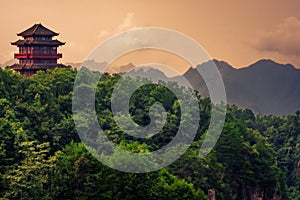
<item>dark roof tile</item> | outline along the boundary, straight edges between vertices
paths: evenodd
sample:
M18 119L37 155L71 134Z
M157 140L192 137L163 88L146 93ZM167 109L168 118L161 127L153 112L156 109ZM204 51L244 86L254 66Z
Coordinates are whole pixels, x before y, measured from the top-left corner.
M17 34L19 36L25 37L30 36L56 36L60 34L57 33L52 31L45 27L41 24L36 24L34 25L28 29L22 32Z
M28 45L42 45L57 46L64 45L65 43L58 40L47 40L49 41L41 40L17 40L17 41L10 43L13 45L19 46Z

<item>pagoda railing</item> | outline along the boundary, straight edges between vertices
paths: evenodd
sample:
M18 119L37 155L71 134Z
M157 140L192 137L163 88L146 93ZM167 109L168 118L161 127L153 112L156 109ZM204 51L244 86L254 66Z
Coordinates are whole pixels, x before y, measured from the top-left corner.
M29 53L25 54L27 53L23 54L17 53L15 55L14 53L14 58L19 59L32 59L36 58L47 59L47 58L52 59L50 58L54 59L57 59L62 58L62 54L61 53L55 54L43 54Z

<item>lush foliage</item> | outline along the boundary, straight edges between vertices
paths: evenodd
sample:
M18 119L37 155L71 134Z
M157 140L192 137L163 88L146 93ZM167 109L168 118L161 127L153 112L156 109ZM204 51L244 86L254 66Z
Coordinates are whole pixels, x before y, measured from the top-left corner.
M255 116L249 109L241 110L234 106L229 106L225 125L221 137L212 152L204 158L200 159L198 153L209 122L211 105L209 99L198 96L201 113L198 132L193 143L182 157L167 168L154 172L142 174L124 173L110 168L97 161L85 148L77 134L72 116L72 101L73 85L77 72L70 69L55 69L46 73L40 72L29 78L21 76L9 70L0 70L0 198L7 199L208 199L206 192L210 189L215 190L217 199L252 199L259 196L265 199L279 198L284 199L299 199L300 179L300 113L286 117L264 116ZM178 99L167 89L160 85L148 84L137 90L130 99L130 113L134 121L141 125L146 125L150 122L149 109L155 102L163 105L166 111L166 123L161 131L150 139L137 139L124 133L116 124L111 111L111 96L116 82L120 79L119 75L103 74L101 79L98 83L96 91L96 108L98 120L106 135L120 147L129 151L144 153L158 149L170 142L176 133L180 122L181 113ZM184 95L188 90L170 82L170 87L175 88ZM88 133L89 129L88 123L84 128ZM188 120L189 116L183 118Z

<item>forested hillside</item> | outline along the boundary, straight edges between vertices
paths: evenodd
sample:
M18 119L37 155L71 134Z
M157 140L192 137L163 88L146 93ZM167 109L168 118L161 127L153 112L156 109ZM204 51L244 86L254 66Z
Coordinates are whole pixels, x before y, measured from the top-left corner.
M198 132L193 143L182 157L167 167L158 171L143 174L125 173L109 168L97 160L88 152L78 136L73 119L72 110L72 100L73 86L77 71L70 69L57 69L38 73L30 77L24 77L6 69L0 69L0 199L136 199L208 199L207 191L215 192L216 199L258 199L300 199L300 112L286 117L264 116L255 116L251 110L247 109L242 110L232 104L228 106L226 121L221 137L212 151L203 159L199 158L198 154L209 123L211 106L209 98L202 98L197 92L201 113ZM181 115L178 100L169 90L158 84L149 84L136 91L130 100L130 112L134 120L141 125L147 125L150 119L148 115L149 107L154 103L159 102L166 108L167 116L167 122L162 131L151 139L136 139L126 134L115 124L110 107L111 96L115 83L120 79L120 75L103 74L97 86L96 93L96 108L99 124L110 139L120 147L129 151L145 153L155 150L167 144L176 134ZM185 88L172 84L185 94Z

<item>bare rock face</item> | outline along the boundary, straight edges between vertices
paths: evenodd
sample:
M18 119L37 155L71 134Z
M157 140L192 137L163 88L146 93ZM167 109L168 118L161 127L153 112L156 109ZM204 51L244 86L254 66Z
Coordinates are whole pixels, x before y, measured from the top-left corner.
M210 190L209 188L208 193L209 200L216 200L215 195L215 191L211 189Z

